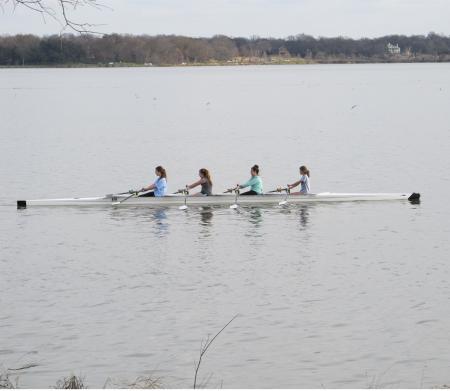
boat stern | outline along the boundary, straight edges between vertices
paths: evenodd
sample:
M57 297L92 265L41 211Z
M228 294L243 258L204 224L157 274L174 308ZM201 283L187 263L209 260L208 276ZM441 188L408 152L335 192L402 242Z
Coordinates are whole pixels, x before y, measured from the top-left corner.
M17 209L24 209L27 207L27 203L26 200L18 200L17 203Z
M418 202L420 199L420 195L421 197L420 193L412 193L408 198L409 201Z

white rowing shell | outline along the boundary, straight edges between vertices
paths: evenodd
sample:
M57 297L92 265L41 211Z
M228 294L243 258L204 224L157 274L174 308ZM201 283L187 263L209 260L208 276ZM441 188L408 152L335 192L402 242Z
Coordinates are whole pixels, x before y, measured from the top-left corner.
M298 195L290 195L286 198L285 194L267 194L252 196L239 196L237 204L250 206L255 205L271 204L275 205L284 204L283 201L287 200L287 204L300 204L314 202L338 202L363 201L412 200L419 200L421 194L415 193L316 193L318 194ZM21 201L17 201L17 206L20 208L31 206L98 206L102 205L109 206L130 196L127 194L120 195L110 195L99 197L73 198L47 199L42 199ZM133 197L119 204L121 206L177 206L184 205L185 201L185 195L169 195L162 197ZM236 196L229 193L229 195L195 196L188 196L186 200L187 205L225 205L235 204Z

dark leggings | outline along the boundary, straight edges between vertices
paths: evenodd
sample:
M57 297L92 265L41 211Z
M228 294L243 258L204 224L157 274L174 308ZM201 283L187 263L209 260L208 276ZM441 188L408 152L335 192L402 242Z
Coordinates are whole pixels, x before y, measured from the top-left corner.
M155 196L154 192L151 192L147 193L144 194L138 196L140 197L155 197Z
M258 195L258 193L254 192L256 191L250 190L248 191L240 194L243 195Z

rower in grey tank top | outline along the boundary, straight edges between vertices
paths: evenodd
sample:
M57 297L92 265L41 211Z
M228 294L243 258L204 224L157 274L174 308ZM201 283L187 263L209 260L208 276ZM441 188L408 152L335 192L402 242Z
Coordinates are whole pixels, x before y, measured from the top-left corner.
M198 193L193 194L193 196L208 196L212 195L212 187L213 183L211 179L211 176L209 172L210 171L205 168L201 168L199 171L199 175L200 179L193 183L189 185L186 185L186 189L189 190L194 188L198 186L201 186L201 191ZM181 193L184 190L180 190Z
M202 183L201 184L201 194L208 196L212 195L212 185L205 177L205 181Z

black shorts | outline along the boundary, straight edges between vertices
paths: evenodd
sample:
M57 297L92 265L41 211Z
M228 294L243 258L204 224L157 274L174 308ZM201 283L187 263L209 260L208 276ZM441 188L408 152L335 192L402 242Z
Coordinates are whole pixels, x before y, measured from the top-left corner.
M155 197L155 196L154 192L150 192L146 193L138 196L141 197Z
M250 190L248 191L240 194L243 195L258 195L258 193L254 192L256 191Z

